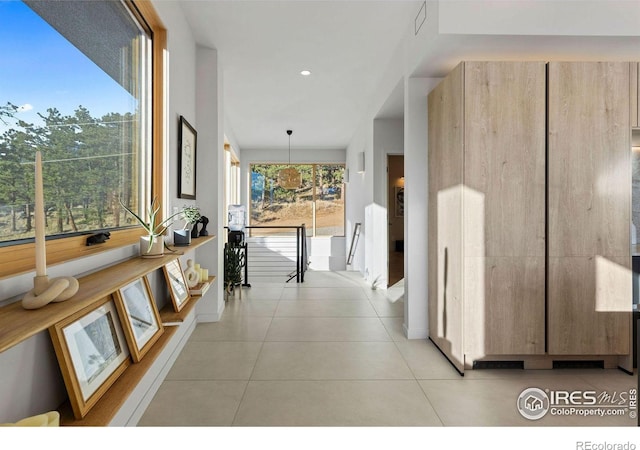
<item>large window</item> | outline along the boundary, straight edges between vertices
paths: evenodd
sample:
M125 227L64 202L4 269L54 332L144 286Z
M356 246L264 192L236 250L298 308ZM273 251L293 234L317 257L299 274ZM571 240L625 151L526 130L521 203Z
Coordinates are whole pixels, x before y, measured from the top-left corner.
M151 108L154 93L153 38L152 30L133 3L108 0L82 1L25 1L0 2L0 246L18 246L33 241L34 170L35 150L42 151L47 238L54 238L84 234L99 230L113 230L130 225L130 220L119 203L120 198L134 210L141 210L154 194L152 180L152 131L155 124ZM150 8L144 1L139 1L145 10Z
M298 189L283 189L278 184L278 171L289 166L276 164L251 164L251 199L250 226L297 226L305 223L308 234L315 236L344 236L344 164L306 164L290 165L300 171L302 182ZM278 230L260 230L260 234L274 233ZM252 230L252 235L257 234L257 230Z

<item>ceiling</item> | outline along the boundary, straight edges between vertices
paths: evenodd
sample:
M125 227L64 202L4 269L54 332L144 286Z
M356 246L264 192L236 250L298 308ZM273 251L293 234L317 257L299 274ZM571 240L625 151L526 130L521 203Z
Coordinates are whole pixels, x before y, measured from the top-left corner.
M347 147L370 104L388 63L408 29L414 27L414 19L423 2L410 0L286 0L282 1L200 0L180 2L198 43L218 50L224 78L224 106L228 129L241 149L271 149L287 147L288 143L287 128L294 131L291 140L292 149L331 149ZM443 76L461 60L468 59L586 59L640 59L640 37L508 36L439 35L425 51L423 60L412 76ZM402 117L404 100L403 87L401 82L391 93L377 117ZM306 68L313 73L306 78L299 74Z

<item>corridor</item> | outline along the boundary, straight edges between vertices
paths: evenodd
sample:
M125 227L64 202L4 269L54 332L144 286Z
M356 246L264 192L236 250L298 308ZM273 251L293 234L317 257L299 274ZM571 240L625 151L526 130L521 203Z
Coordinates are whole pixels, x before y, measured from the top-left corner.
M429 340L406 340L402 331L404 305L401 289L372 290L356 272L318 272L308 271L304 283L255 283L229 299L221 322L199 324L138 424L142 426L381 426L635 426L637 422L626 415L614 417L546 416L536 422L522 417L515 406L519 395L527 387L556 390L628 391L636 386L637 379L618 370L580 369L526 371L518 370L470 370L462 378Z

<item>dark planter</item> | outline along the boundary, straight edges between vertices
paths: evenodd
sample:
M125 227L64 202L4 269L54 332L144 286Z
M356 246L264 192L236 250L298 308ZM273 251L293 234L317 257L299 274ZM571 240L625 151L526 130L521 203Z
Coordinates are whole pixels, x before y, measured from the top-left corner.
M191 236L192 238L191 230L174 230L173 234L174 242L174 246L187 246L191 244Z
M191 234L191 238L198 238L199 236L198 228L198 224L196 223L192 225Z

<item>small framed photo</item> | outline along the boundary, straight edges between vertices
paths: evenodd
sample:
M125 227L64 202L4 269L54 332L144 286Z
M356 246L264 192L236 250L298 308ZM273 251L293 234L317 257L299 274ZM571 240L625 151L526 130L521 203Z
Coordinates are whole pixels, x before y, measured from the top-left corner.
M196 199L196 164L197 142L197 132L188 122L183 116L180 116L179 131L178 168L178 197L185 199Z
M145 276L121 288L115 293L117 309L120 315L128 345L134 362L139 362L161 335L164 331L157 307L153 298L147 277Z
M182 268L178 259L176 259L164 265L163 269L175 311L178 312L182 309L190 298L190 294Z
M81 310L50 327L49 330L75 418L82 419L130 364L130 355L113 298L109 295L92 306L90 310Z

